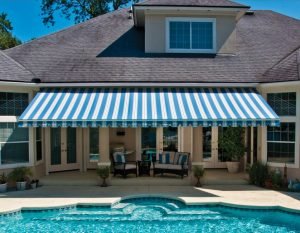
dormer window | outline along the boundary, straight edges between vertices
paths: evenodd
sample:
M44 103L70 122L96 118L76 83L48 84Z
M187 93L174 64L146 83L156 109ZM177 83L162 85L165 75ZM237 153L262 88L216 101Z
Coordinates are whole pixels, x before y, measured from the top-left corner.
M166 20L166 52L177 53L216 53L216 19L210 18L195 18L167 17Z

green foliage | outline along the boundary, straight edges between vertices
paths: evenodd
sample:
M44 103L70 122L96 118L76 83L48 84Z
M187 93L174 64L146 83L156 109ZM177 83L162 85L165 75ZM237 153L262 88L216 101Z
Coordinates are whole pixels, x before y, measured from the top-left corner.
M265 186L265 182L268 178L268 168L266 164L265 165L259 162L255 163L251 166L248 167L249 179L250 184L253 184L258 186L263 187Z
M54 15L58 12L62 15L67 19L74 19L75 23L79 23L84 21L106 13L110 11L112 5L114 10L116 10L123 6L125 6L131 2L135 3L138 0L42 0L42 5L41 5L43 20L44 25L55 25Z
M0 184L5 184L7 182L7 178L5 174L6 173L2 173L0 176Z
M222 138L220 140L219 144L220 148L224 150L226 153L226 160L229 161L239 161L242 156L244 155L245 150L244 141L243 143L244 133L244 129L241 127L229 127L224 130Z
M32 175L32 173L30 169L31 168L25 167L18 167L20 168L16 168L9 174L9 178L14 181L19 182L27 181L26 180L27 177Z
M7 14L3 13L1 13L0 16L0 49L2 50L10 48L15 46L21 44L21 41L12 35L12 32L13 28L10 21L7 18Z
M108 166L102 166L98 167L96 171L98 176L102 178L103 179L105 179L109 177L110 169Z
M271 173L270 171L270 180L271 178L273 188L277 189L281 187L282 187L283 183L283 179L281 175L281 173L277 173L276 171L272 171Z
M204 176L205 171L203 167L204 166L193 166L193 173L196 178L200 177L198 178L200 178Z

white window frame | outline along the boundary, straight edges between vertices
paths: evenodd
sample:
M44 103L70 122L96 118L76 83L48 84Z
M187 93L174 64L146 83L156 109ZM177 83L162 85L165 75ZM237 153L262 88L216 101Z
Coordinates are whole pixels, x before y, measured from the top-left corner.
M297 107L296 112L296 116L279 116L280 118L280 122L283 123L295 123L296 128L295 147L295 162L293 163L286 163L286 166L289 168L300 168L300 161L299 154L300 150L299 146L300 142L300 131L300 109L297 105L298 104L299 106L300 100L300 91L294 88L288 88L284 90L282 89L284 88L273 88L269 87L271 88L267 88L267 90L263 91L263 96L267 102L267 94L278 93L296 92L296 104ZM284 167L285 163L275 162L269 162L267 161L268 157L267 156L268 152L267 143L267 128L265 131L265 135L264 148L265 148L263 157L265 156L266 161L268 166L275 167Z
M167 53L208 53L215 54L216 52L216 18L201 18L181 17L167 17L165 21L166 35L165 33L166 41L165 47ZM213 48L211 49L191 49L193 48L187 49L174 49L170 48L170 27L169 29L170 22L175 22L173 21L180 22L190 22L190 47L192 44L192 34L191 23L194 22L209 22L213 23Z

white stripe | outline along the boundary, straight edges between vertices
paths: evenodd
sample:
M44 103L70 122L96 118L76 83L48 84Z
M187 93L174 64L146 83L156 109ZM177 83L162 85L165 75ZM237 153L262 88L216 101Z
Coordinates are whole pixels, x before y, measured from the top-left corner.
M178 119L176 112L176 110L173 97L173 93L168 90L168 98L170 106L170 108L172 119Z
M118 113L120 109L121 93L119 89L118 92L116 95L116 99L114 107L113 116L112 114L112 119L117 119Z
M65 92L64 97L58 108L53 117L53 119L57 119L61 112L63 110L66 103L70 95L69 91L68 93L66 93Z
M235 109L238 113L240 118L246 119L247 118L244 114L243 112L238 105L234 98L232 94L229 90L230 89L226 88L226 93L228 97L233 105Z
M162 116L163 119L167 119L166 106L164 95L164 93L161 89L160 92L160 94L159 92L161 106Z
M132 119L137 119L137 115L138 103L138 93L136 89L133 94L133 104L132 115Z
M217 119L216 115L215 114L213 109L212 109L210 101L208 99L207 95L204 91L203 89L203 92L201 94L203 97L205 104L209 111L209 112L213 119Z
M42 99L45 95L47 93L42 92L44 93L40 93L37 98L33 104L30 108L28 112L26 114L23 119L25 120L29 118L29 117L34 111Z
M231 109L224 95L220 90L221 89L216 89L218 90L218 94L224 105L226 109L231 117L231 118L235 119L237 118L234 113Z
M217 109L217 110L221 116L223 120L224 119L227 119L227 117L219 103L219 102L216 97L215 93L213 92L212 88L207 89L209 90L211 97Z
M157 108L156 103L156 94L154 90L155 89L151 89L151 105L152 119L157 119L157 110L156 106Z
M128 116L129 102L130 96L130 92L126 90L125 95L124 107L122 117L123 120L126 120Z
M243 89L243 91L244 95L252 107L255 111L261 118L261 119L265 119L266 117L257 107L253 101L252 100L248 93Z
M72 99L68 107L67 108L66 112L65 113L62 118L63 120L68 119L69 115L73 108L79 95L79 93L77 92L71 95L73 96L71 97Z
M241 95L241 93L240 95L236 89L234 89L235 93L233 94L236 96L238 100L246 111L250 117L252 119L256 119L256 118L248 107L246 103L244 101Z
M193 94L197 105L199 111L201 115L202 119L206 119L208 118L201 103L200 99L197 92L197 89L195 89Z
M105 93L101 92L98 97L96 105L94 112L92 116L92 119L97 119L100 109L102 105L104 94Z
M142 97L142 119L146 119L148 118L147 115L147 94L146 90L143 90Z
M91 110L91 108L94 102L96 95L95 90L93 90L91 94L89 93L90 94L90 98L87 106L83 116L82 119L87 119L89 114Z
M178 93L177 91L176 95L178 102L179 108L183 119L187 119L187 117L183 102L182 98L181 94L182 96L182 93Z
M187 101L188 107L192 116L193 119L197 119L197 116L195 112L194 106L193 106L190 94L186 88L185 91L185 96Z
M83 107L85 101L87 97L87 93L85 92L83 93L78 106L76 106L75 105L76 109L75 113L72 118L74 121L74 119L78 119L78 116Z
M56 95L54 100L48 109L46 113L42 119L44 120L49 118L50 114L52 113L54 109L62 94L61 92L57 94ZM47 99L44 103L46 104L39 110L44 110L44 109L47 105L50 99L51 98ZM38 119L34 117L33 119Z
M110 90L107 95L108 95L107 98L105 107L102 117L102 119L107 119L110 107L111 107L112 93Z
M276 117L271 113L267 107L258 96L259 95L255 93L251 93L251 94L256 100L264 110L267 114L269 117L270 118L275 119Z

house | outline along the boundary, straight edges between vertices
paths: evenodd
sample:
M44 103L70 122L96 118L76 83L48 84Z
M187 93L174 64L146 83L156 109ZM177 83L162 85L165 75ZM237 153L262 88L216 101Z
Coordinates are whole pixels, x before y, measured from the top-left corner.
M250 11L248 6L225 0L148 0L134 5L132 9L123 9L100 16L50 35L32 41L0 53L0 147L0 171L23 165L32 167L37 177L58 171L79 170L83 172L101 165L109 165L111 150L116 147L124 146L130 152L128 156L134 160L139 160L145 148L151 148L157 151L189 151L192 165L203 165L208 168L225 168L225 154L219 147L219 141L228 126L241 126L245 128L245 143L247 147L242 165L256 161L267 162L270 167L282 169L286 164L289 178L300 178L300 21L272 11Z

